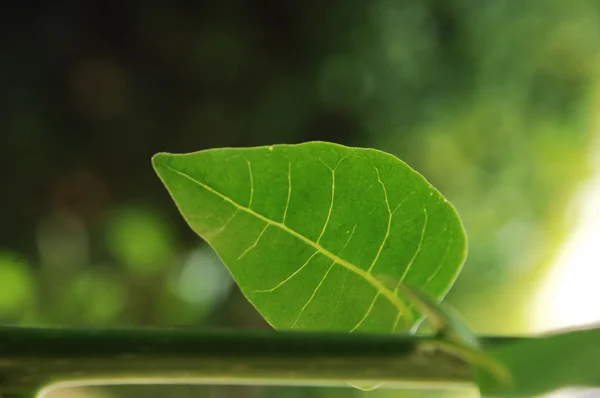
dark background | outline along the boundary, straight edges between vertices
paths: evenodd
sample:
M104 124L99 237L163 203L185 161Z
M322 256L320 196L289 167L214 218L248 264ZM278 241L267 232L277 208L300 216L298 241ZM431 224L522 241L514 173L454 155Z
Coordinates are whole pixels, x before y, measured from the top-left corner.
M269 327L241 295L214 254L188 229L151 167L150 157L158 151L183 152L226 146L249 146L322 140L381 149L395 154L420 172L458 208L470 237L469 260L448 299L461 311L473 329L483 333L520 333L531 329L528 303L573 223L565 210L577 187L591 173L588 152L598 127L600 44L600 3L590 0L493 1L465 0L429 1L353 0L313 1L227 0L218 2L4 1L0 8L0 323L30 325L114 325L252 329ZM182 396L280 396L278 389L212 387L170 390L135 388L82 391L72 396L145 396L171 394ZM284 391L285 397L349 395L351 390L299 390Z

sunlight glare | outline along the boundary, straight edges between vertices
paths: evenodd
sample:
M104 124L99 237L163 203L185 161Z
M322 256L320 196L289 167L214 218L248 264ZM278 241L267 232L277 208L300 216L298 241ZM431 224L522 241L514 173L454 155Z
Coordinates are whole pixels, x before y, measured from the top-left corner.
M532 329L539 332L556 329L581 326L600 321L600 289L598 285L600 278L600 150L599 145L595 145L592 157L594 164L593 176L583 187L573 203L574 207L575 227L568 237L564 246L560 251L545 280L541 285L539 293L533 303L531 322Z

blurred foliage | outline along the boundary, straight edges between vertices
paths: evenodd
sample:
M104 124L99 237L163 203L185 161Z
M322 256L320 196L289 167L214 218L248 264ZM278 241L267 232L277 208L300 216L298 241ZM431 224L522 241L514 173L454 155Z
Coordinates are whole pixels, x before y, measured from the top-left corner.
M14 254L9 252L0 252L0 281L2 281L2 289L0 289L0 313L10 314L14 315L25 310L26 307L31 305L34 300L35 290L34 278L28 264Z
M140 207L134 207L130 209L121 209L110 221L107 230L108 240L107 247L116 260L128 268L135 275L148 276L159 272L173 256L172 233L164 221L160 219L156 213Z
M0 221L0 322L21 324L172 325L202 327L268 328L222 272L201 242L186 227L151 169L150 156L157 151L186 152L214 147L291 143L319 139L350 145L375 147L395 154L421 172L456 205L470 235L470 252L465 268L449 298L479 332L512 333L527 330L527 314L521 310L571 225L563 212L577 184L588 174L587 146L598 125L595 116L599 109L600 3L594 0L490 1L464 0L384 0L328 1L227 0L220 2L163 2L69 1L58 3L32 0L0 4L0 28L3 58L0 64ZM297 396L335 396L334 391L313 390ZM270 396L275 394L244 388L242 396ZM233 396L226 392L206 392L207 396Z

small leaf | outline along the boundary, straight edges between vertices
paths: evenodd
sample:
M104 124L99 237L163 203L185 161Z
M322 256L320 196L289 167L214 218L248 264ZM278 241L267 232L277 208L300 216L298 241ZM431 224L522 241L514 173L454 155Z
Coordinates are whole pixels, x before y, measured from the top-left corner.
M496 385L505 387L512 385L512 376L503 363L490 354L483 351L478 338L466 325L459 314L451 307L437 302L430 297L403 283L399 285L402 292L421 313L425 316L428 323L437 334L437 339L431 342L431 346L439 348L471 364L481 372L485 372L492 377Z
M557 331L553 334L521 339L488 348L485 352L500 361L511 375L512 381L510 388L498 383L490 374L481 372L477 376L477 382L484 397L522 398L540 396L556 390L568 388L600 388L600 330L599 325L591 325L580 330ZM585 396L596 396L596 394L590 394Z
M480 350L480 345L477 336L468 328L458 313L456 313L452 307L436 302L430 297L411 287L403 283L398 285L404 295L423 315L427 317L427 321L434 330L439 334L443 335L444 339L457 345L462 346L471 350Z
M394 332L408 330L422 316L401 293L400 283L406 283L439 300L447 293L460 270L466 254L466 238L462 224L453 206L419 174L394 156L377 150L356 148L321 142L248 148L215 149L180 155L161 153L153 156L153 165L190 227L211 245L223 261L245 295L271 325L277 329L294 329L357 332ZM388 276L399 283L384 283L379 276Z

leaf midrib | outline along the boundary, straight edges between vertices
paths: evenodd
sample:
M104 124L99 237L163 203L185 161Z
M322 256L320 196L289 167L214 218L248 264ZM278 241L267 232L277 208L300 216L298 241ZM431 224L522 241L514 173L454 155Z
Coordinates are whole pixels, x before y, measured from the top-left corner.
M368 272L363 270L357 266L339 257L312 240L283 224L264 216L248 207L241 205L232 199L202 182L185 173L175 169L168 165L164 164L156 166L162 166L174 173L189 180L203 188L209 192L225 200L236 208L249 214L296 237L330 259L344 267L355 274L361 277L371 285L381 294L387 298L396 308L399 313L403 313L410 317L410 312L408 308L392 291L387 288L372 275Z

